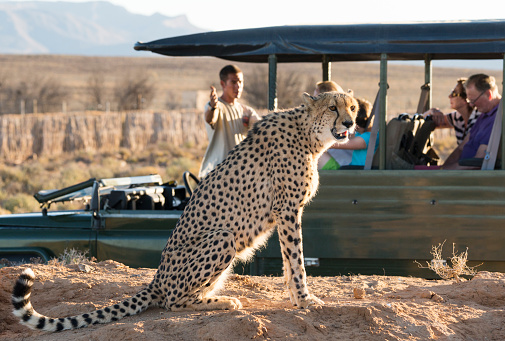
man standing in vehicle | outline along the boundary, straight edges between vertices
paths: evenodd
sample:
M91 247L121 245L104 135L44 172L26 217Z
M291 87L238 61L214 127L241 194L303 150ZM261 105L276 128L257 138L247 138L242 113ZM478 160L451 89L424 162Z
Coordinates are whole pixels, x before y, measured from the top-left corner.
M460 159L475 158L483 158L485 154L501 98L494 77L483 74L475 74L470 77L465 84L468 103L474 106L482 113L473 126L471 131L457 148L448 157L442 168L445 169L475 169L471 167L460 166L458 163Z
M251 107L239 103L238 100L241 96L243 90L244 80L242 71L236 65L226 65L220 72L220 83L223 91L222 96L218 98L215 87L211 86L210 101L206 104L204 114L209 143L200 168L199 177L203 178L221 162L225 159L229 151L246 137L248 129L261 118Z

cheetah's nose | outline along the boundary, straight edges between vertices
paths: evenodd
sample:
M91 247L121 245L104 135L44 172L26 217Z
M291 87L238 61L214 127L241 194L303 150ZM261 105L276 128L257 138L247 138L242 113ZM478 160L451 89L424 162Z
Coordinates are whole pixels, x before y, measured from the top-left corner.
M347 120L346 122L345 120L342 124L347 128L349 128L353 125L353 121L352 121Z

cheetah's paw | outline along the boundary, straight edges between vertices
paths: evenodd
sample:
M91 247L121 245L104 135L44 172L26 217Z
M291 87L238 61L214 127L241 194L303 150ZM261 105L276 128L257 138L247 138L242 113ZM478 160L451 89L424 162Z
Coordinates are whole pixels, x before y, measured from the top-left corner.
M302 309L306 308L310 306L317 305L324 305L324 303L322 300L315 296L311 294L308 295L308 296L304 298L300 298L298 302L297 307L301 308Z

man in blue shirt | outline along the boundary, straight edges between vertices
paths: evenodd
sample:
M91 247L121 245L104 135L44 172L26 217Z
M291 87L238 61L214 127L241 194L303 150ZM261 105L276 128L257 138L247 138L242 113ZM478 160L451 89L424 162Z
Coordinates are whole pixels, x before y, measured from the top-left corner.
M467 96L467 100L471 106L473 105L482 113L477 120L471 131L457 148L448 157L442 168L445 169L474 169L474 167L466 167L458 165L459 159L474 158L483 158L485 154L498 108L501 99L496 82L494 77L483 74L477 74L471 76L465 84Z

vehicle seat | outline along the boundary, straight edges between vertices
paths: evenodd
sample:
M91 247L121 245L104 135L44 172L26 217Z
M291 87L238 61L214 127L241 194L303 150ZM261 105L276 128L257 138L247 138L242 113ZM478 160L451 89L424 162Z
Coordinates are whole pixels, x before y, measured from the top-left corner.
M437 165L439 157L432 147L433 141L433 132L435 128L435 122L430 120L426 120L420 115L416 114L411 117L407 114L401 114L396 118L391 119L387 124L386 151L386 169L413 169L417 165ZM372 168L378 168L379 158L379 153L376 152L373 159Z

